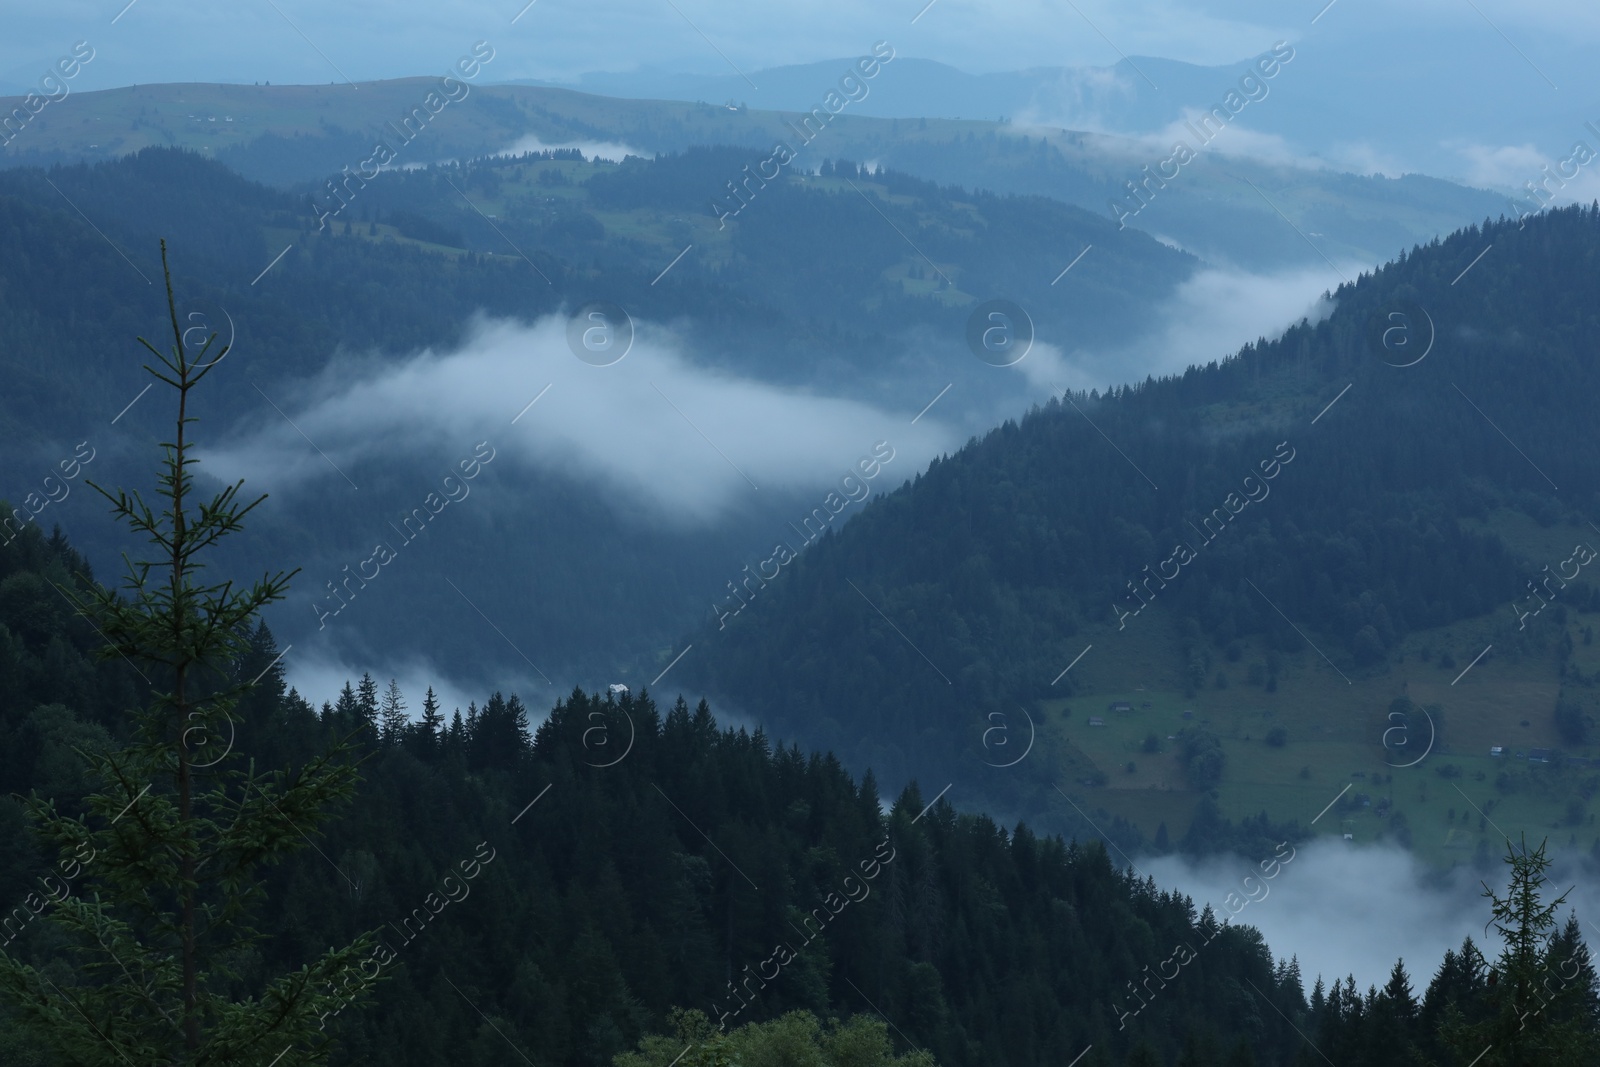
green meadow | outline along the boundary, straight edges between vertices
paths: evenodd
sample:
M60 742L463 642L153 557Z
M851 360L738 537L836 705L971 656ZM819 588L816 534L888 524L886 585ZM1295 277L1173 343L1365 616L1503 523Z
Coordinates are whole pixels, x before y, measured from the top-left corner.
M1203 793L1191 787L1180 760L1178 732L1188 726L1214 734L1227 758L1221 781L1210 792L1223 814L1234 820L1264 812L1274 822L1294 821L1318 834L1405 841L1420 857L1444 865L1470 858L1481 848L1498 855L1503 837L1549 838L1553 845L1590 850L1600 837L1590 797L1600 786L1600 767L1566 766L1566 757L1600 758L1594 731L1582 745L1564 744L1553 720L1563 666L1561 655L1479 654L1516 626L1511 610L1412 635L1389 662L1365 671L1329 665L1313 647L1278 656L1276 688L1268 690L1265 649L1250 641L1236 642L1237 659L1212 648L1207 685L1188 697L1180 672L1175 621L1155 604L1120 632L1109 626L1085 630L1084 643L1094 646L1073 669L1074 697L1041 702L1037 752L1050 762L1059 786L1088 812L1121 816L1153 840L1162 823L1174 843L1187 831ZM1526 529L1504 530L1531 559L1564 560L1580 534L1574 529L1542 530L1530 521ZM1600 652L1585 617L1569 611L1567 669L1590 675L1600 671ZM1389 712L1398 697L1428 711L1434 727L1418 714L1405 726ZM1568 686L1566 697L1581 703L1592 722L1596 708L1590 690ZM1533 749L1550 749L1551 763L1534 763L1525 758ZM1492 746L1504 746L1505 756L1490 756ZM1316 645L1334 646L1307 632ZM1132 710L1111 711L1121 701Z

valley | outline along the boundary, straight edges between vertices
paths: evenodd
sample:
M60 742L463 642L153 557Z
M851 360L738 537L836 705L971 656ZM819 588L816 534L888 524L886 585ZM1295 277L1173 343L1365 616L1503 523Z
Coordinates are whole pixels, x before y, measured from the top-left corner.
M1591 429L1600 379L1600 217L1584 142L1550 148L1551 131L1579 128L1590 20L1571 12L1209 9L1143 3L1033 12L943 4L889 11L470 4L315 10L292 0L218 13L179 0L84 15L75 9L2 16L0 166L0 1065L23 1067L501 1067L1534 1067L1586 1067L1600 1058L1600 973L1588 948L1600 892L1600 485Z

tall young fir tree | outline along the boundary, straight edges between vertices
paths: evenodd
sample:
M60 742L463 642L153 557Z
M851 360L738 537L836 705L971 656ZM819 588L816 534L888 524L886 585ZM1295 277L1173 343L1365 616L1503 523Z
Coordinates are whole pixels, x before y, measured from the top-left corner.
M445 721L433 688L429 686L423 701L419 721L405 732L405 746L420 758L427 760L436 757L445 739Z
M85 799L81 816L62 816L49 798L29 797L28 811L41 837L69 855L47 899L34 894L28 904L55 928L48 961L38 967L0 949L0 993L61 1062L91 1067L163 1064L187 1067L287 1067L325 1062L330 1040L323 1019L369 997L372 983L361 969L377 945L371 934L278 977L260 977L251 916L264 897L257 870L306 845L330 806L350 798L358 779L343 742L297 770L262 772L232 744L239 700L254 687L233 669L251 652L251 626L264 606L282 598L293 572L269 575L249 586L202 580L202 555L241 526L260 499L243 504L238 482L205 499L195 497L191 393L228 353L212 336L194 352L186 344L161 243L172 338L168 353L139 338L159 363L145 369L176 392L176 432L164 448L155 507L138 492L98 490L110 501L113 514L149 542L140 559L130 559L120 592L93 585L78 596L77 605L107 639L101 654L127 658L149 681L149 704L131 712L130 742L122 749L86 757L100 789Z
M380 704L381 739L385 746L397 746L401 743L410 721L406 713L407 705L395 679L391 679Z
M1570 942L1556 932L1556 915L1566 899L1566 893L1547 903L1544 898L1550 861L1545 842L1530 851L1525 840L1517 847L1508 840L1506 862L1511 870L1505 898L1485 884L1485 895L1493 902L1491 925L1501 936L1505 948L1487 975L1485 991L1477 1011L1470 1018L1449 1007L1439 1036L1457 1055L1486 1067L1589 1067L1600 1061L1600 1044L1592 1001L1585 1004L1588 976L1569 973L1582 940Z
M370 742L375 742L381 737L380 726L380 712L377 685L369 672L365 672L357 688L357 714L367 731L364 739Z

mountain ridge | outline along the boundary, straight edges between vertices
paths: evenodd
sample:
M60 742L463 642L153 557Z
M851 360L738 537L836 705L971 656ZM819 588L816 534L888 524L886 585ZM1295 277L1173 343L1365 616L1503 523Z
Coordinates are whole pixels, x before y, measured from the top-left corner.
M1463 667L1489 643L1496 656L1475 668L1474 685L1513 685L1517 662L1541 662L1549 701L1581 700L1586 721L1594 721L1593 678L1570 661L1580 616L1600 605L1585 577L1564 593L1560 622L1526 630L1506 611L1537 562L1487 521L1523 513L1538 527L1576 531L1597 506L1593 457L1565 436L1584 419L1577 398L1594 378L1592 281L1553 287L1554 272L1600 261L1600 206L1464 230L1338 288L1329 317L1186 374L1053 401L941 458L807 554L726 629L686 635L704 655L681 665L685 681L735 707L766 707L769 727L828 745L854 766L872 765L887 781L935 776L983 791L995 810L1076 824L1050 786L1067 774L1113 775L1121 766L1077 758L1098 732L1081 733L1087 693L1163 692L1147 751L1191 804L1220 786L1187 766L1194 754L1160 736L1190 726L1173 709L1207 700L1233 708L1220 738L1261 761L1246 714L1284 717L1301 698L1353 688L1365 748L1352 736L1341 751L1383 770L1382 712L1448 629L1485 634L1477 649L1452 649ZM1022 709L1057 753L997 774L983 770L1011 756L986 749L987 730ZM1416 363L1383 344L1392 312L1408 315L1408 329L1437 328L1432 355ZM1265 663L1251 680L1272 689L1203 696L1245 649ZM1466 290L1451 284L1488 244L1503 258ZM1286 447L1299 455L1272 482L1239 480ZM1288 717L1296 753L1329 718ZM1080 691L1078 681L1098 668L1086 645L1108 655L1111 672ZM1274 811L1274 821L1310 821L1315 807ZM1163 809L1153 799L1140 820L1148 836ZM1325 769L1298 792L1336 789ZM1553 737L1552 707L1528 712ZM1469 739L1494 728L1474 710ZM1132 775L1140 746L1135 734L1124 758ZM1169 805L1165 819L1181 828L1190 817ZM1191 557L1172 573L1172 544ZM1488 766L1486 740L1467 767ZM1230 796L1233 817L1257 811ZM1531 378L1509 352L1544 370ZM1498 430L1515 420L1514 447ZM1125 656L1150 656L1143 671Z

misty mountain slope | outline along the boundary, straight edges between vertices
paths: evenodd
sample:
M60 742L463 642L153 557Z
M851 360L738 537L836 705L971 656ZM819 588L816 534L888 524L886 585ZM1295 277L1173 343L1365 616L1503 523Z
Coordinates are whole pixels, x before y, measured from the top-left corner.
M273 362L301 374L313 370L338 346L357 351L455 343L473 312L530 316L599 299L621 304L638 320L680 321L709 341L706 356L740 371L851 389L881 378L909 348L893 336L916 325L950 335L955 350L972 307L999 294L1027 303L1042 337L1098 346L1131 336L1197 267L1193 258L1077 209L1038 197L999 197L943 188L902 175L847 172L750 184L743 206L726 188L747 161L736 149L708 149L620 166L570 159L488 160L463 170L392 173L351 187L340 201L325 186L309 190L327 218L320 233L304 201L254 185L191 154L153 150L110 164L0 174L0 188L93 236L93 224L117 239L92 261L143 286L154 264L153 242L164 234L185 263L203 260L207 300L228 296L242 315L264 300L270 315L302 329ZM1052 286L1066 260L1091 243L1098 253L1074 269L1071 286ZM730 206L726 222L695 212L718 196ZM955 364L977 383L985 368L965 358ZM261 271L287 246L282 270ZM847 368L867 368L866 377L845 383ZM692 242L699 254L672 262Z
M375 930L388 968L370 1003L329 1017L330 1064L504 1064L509 1040L544 1061L604 1067L644 1036L671 1028L675 1009L691 1008L736 1028L803 1010L825 1017L884 1011L899 1038L951 1065L1311 1064L1309 1036L1341 1062L1400 1067L1422 1049L1437 1063L1469 1064L1438 1025L1449 1007L1491 1021L1501 1008L1471 939L1431 971L1435 949L1396 966L1382 992L1335 980L1310 952L1293 959L1252 925L1298 905L1322 914L1339 890L1317 880L1346 857L1278 839L1251 857L1227 857L1216 907L1119 863L1099 842L1067 841L971 812L915 786L888 798L871 775L852 776L832 754L774 745L766 734L722 726L706 704L659 706L644 692L612 698L574 690L543 710L496 689L464 713L393 723L370 676L338 693L291 691L275 636L258 626L223 676L244 689L226 759L274 768L301 762L339 736L352 738L362 771L353 799L318 830L318 842L262 873L261 928L239 980L292 968L322 947ZM41 967L64 965L63 933L28 895L68 874L53 843L29 832L20 797L38 794L66 812L81 812L95 783L81 754L127 743L129 706L154 699L131 663L94 655L103 639L49 587L88 577L70 542L30 528L0 554L0 894L14 902L5 952ZM1529 1028L1533 1040L1550 1036L1548 1024L1593 1017L1600 999L1576 917L1539 949L1541 966L1575 978ZM0 1006L0 1056L9 1064L56 1063L47 1052L60 1028L35 1029L8 1003ZM71 868L80 893L95 893L98 867ZM1472 930L1487 907L1471 899L1460 924ZM663 1067L685 1051L676 1043L648 1061ZM855 1047L845 1063L883 1064ZM1389 970L1394 953L1385 945L1374 978ZM1331 924L1314 936L1346 938L1349 930Z
M1488 169L1485 148L1517 145L1564 152L1581 129L1582 116L1549 105L1550 85L1535 76L1462 78L1463 69L1496 70L1515 54L1491 34L1428 24L1426 49L1416 48L1416 34L1396 32L1394 11L1369 10L1321 25L1307 37L1290 34L1297 55L1287 74L1270 84L1270 104L1250 110L1249 125L1264 152L1290 153L1340 169L1396 174L1420 172L1458 180ZM860 114L889 119L994 119L1135 137L1159 134L1216 105L1248 68L1251 58L1241 54L1235 62L1204 65L1137 53L1108 65L1044 66L973 74L943 62L907 56L895 60L895 77L874 85L870 96L852 105ZM850 62L842 58L749 71L760 92L733 73L692 75L645 67L633 71L584 73L569 88L618 98L735 101L772 109L801 109ZM1563 41L1546 34L1541 42L1542 69L1558 54L1575 72L1583 69L1583 47L1578 39ZM1512 186L1538 178L1540 163L1523 159L1496 183ZM1411 103L1398 115L1392 104L1402 97Z
M1496 655L1476 669L1486 684L1521 656L1548 661L1546 676L1587 692L1594 680L1567 661L1572 643L1556 611L1521 627L1511 604L1537 605L1527 587L1568 555L1538 556L1494 516L1527 516L1527 526L1574 539L1599 511L1590 398L1600 382L1596 345L1600 215L1574 208L1528 224L1465 230L1340 288L1330 317L1185 375L1050 404L942 459L773 578L767 563L751 561L752 581L711 609L681 679L755 714L772 729L827 745L887 778L953 779L1002 809L1038 814L1052 808L1050 783L1071 772L1071 746L1048 740L1104 705L1068 697L1084 671L1063 673L1091 645L1110 664L1095 693L1172 688L1172 703L1207 688L1228 647L1244 641L1311 694L1327 691L1333 708L1347 685L1384 676L1405 653L1407 636L1481 617ZM1194 773L1163 803L1175 828L1216 783ZM1562 566L1561 602L1581 612L1599 607L1591 578ZM1010 769L1026 738L1020 712L1040 729L1036 751ZM1015 746L996 749L990 727L1010 722ZM1315 807L1271 812L1274 821L1309 820ZM1148 760L1180 758L1158 734ZM1493 250L1454 286L1451 282L1490 244ZM1379 724L1364 751L1382 755ZM1522 710L1548 723L1549 705Z
M0 157L7 166L102 159L153 145L188 146L258 179L286 186L361 167L379 139L395 150L394 166L409 166L541 146L573 144L617 158L714 144L748 148L753 168L781 141L797 154L795 167L813 170L828 158L882 163L935 182L1056 198L1112 220L1109 204L1172 156L1169 134L1129 137L1079 133L1046 114L1027 127L978 120L875 118L846 106L820 132L797 136L795 127L847 71L844 67L816 85L805 113L727 108L720 103L626 100L533 86L478 84L412 134L399 127L437 86L437 79L414 78L347 86L150 85L75 95L61 108L46 109ZM1277 146L1263 153L1248 136L1255 114L1274 105L1263 101L1237 119L1245 131L1223 130L1212 147L1190 133L1181 135L1198 156L1127 225L1163 235L1203 256L1257 270L1340 262L1377 263L1410 245L1507 210L1505 197L1430 180L1359 177L1328 169L1287 165L1298 157ZM897 59L864 84L869 94L893 84ZM1211 92L1220 98L1248 68L1243 64ZM1289 83L1292 63L1267 85ZM1281 211L1313 238L1303 238L1284 222ZM1257 184L1269 200L1239 180L1241 173Z
M368 219L415 226L425 219L433 228L415 235L476 250L535 249L573 265L574 285L626 305L637 318L693 322L704 358L732 369L831 390L901 385L895 364L917 354L898 337L909 330L959 339L977 302L1000 295L1026 306L1039 337L1065 347L1106 348L1144 336L1151 306L1170 299L1200 266L1194 258L1080 209L1041 197L1000 196L937 185L900 173L829 160L812 177L753 167L743 151L722 146L615 164L547 156L479 161L464 178L446 170L385 174L337 216L360 236ZM967 386L990 388L996 376L974 360L940 361ZM1072 285L1052 285L1072 256L1092 245L1097 257L1075 268ZM325 189L312 188L318 205L337 207Z
M404 657L427 646L462 678L510 661L532 679L624 670L645 650L664 651L736 571L727 564L826 492L875 441L891 439L905 471L960 439L940 412L906 426L943 386L959 383L965 403L950 413L976 425L1028 393L1027 377L976 360L962 337L977 294L1033 293L1041 330L1107 341L1145 323L1196 268L1192 258L1058 202L971 194L859 169L770 184L723 229L707 217L683 242L703 245L669 272L690 198L737 173L738 153L712 150L625 166L546 157L381 177L316 232L300 199L255 184L193 154L155 148L109 164L0 172L0 207L11 227L3 262L4 366L16 389L5 409L8 500L43 499L38 479L82 440L97 450L96 480L141 480L133 445L161 431L146 402L136 336L160 329L158 236L168 237L188 343L215 329L235 342L204 401L207 472L273 493L256 536L306 568L298 596L272 620L300 655ZM452 508L371 588L356 578L380 541L398 552L420 534L402 526L480 442L498 457L464 506ZM625 306L638 331L635 352L613 369L579 361L561 317L596 299ZM78 531L97 503L86 491L30 512ZM1052 288L1063 246L1100 245L1067 287ZM413 629L418 612L458 621L439 642ZM117 546L83 535L94 559L112 559ZM940 263L952 286L906 242L906 234Z
M766 736L722 726L705 704L658 706L644 693L614 701L575 690L532 708L496 689L437 729L419 723L379 737L376 705L357 692L291 693L273 635L258 628L229 680L262 680L239 704L234 759L278 768L322 749L331 734L356 736L363 776L353 802L319 830L318 843L263 874L263 928L269 933L249 950L256 971L291 968L309 952L377 928L398 959L369 1006L329 1018L337 1064L504 1064L509 1033L540 1062L601 1066L688 1006L738 1026L801 1008L829 1016L884 1008L950 1067L1070 1060L1092 1043L1100 1053L1084 1062L1112 1067L1135 1039L1175 1053L1186 1036L1230 1045L1242 1040L1267 1062L1281 1062L1299 1042L1290 1023L1249 1010L1234 985L1252 982L1294 1019L1307 1011L1302 983L1249 926L1222 926L1210 909L1119 869L1099 843L1068 843L961 810L916 789L885 797L870 777L851 777L831 755L773 746ZM84 565L68 544L27 530L0 559L0 877L6 901L19 901L58 870L53 848L27 831L18 797L36 790L73 812L94 783L74 749L124 744L130 704L147 700L149 687L120 659L90 659L100 638L67 610L47 581L72 583ZM1149 961L1205 938L1205 961L1146 1014L1125 992ZM11 918L5 951L42 963L61 959L61 937L27 911ZM9 1064L39 1062L9 1004L0 1007L0 1056ZM768 965L777 943L798 946L780 982ZM627 752L600 751L597 729ZM447 981L472 994L446 998ZM1270 869L1295 856L1285 844Z

